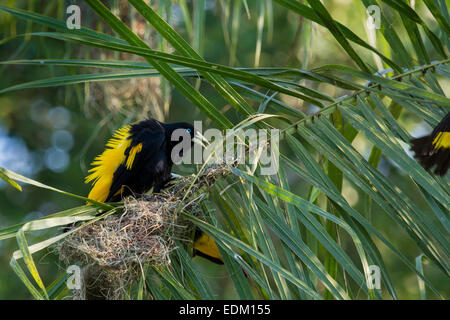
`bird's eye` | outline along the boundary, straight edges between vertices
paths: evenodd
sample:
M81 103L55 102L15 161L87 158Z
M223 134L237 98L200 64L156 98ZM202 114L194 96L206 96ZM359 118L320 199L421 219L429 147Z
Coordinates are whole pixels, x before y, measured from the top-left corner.
M187 127L186 132L191 133L191 129L189 127L188 129Z

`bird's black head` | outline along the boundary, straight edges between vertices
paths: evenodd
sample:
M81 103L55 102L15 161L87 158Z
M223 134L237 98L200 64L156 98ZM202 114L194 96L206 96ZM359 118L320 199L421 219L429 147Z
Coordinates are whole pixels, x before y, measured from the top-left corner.
M166 136L172 140L180 142L181 139L177 139L181 136L192 139L194 136L194 126L189 123L183 122L178 122L176 123L171 123L169 124L161 123L164 128L166 132Z
M189 123L183 122L176 122L178 123L165 124L161 123L165 130L166 134L166 138L169 143L171 151L176 149L176 153L179 159L173 159L173 162L178 162L188 150L189 150L193 143L193 139L195 134L194 130L194 126Z

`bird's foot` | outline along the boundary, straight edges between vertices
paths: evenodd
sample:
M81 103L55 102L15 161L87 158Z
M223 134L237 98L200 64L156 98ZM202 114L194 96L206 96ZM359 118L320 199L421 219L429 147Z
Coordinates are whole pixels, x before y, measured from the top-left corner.
M135 194L136 198L141 199L147 201L153 201L155 200L155 196L151 195L143 194Z
M171 175L172 179L170 180L177 179L184 178L182 177L184 176L180 175L174 173L171 173Z
M134 196L138 199L140 199L146 201L161 201L165 199L163 195L157 194L157 195L139 194L135 194Z

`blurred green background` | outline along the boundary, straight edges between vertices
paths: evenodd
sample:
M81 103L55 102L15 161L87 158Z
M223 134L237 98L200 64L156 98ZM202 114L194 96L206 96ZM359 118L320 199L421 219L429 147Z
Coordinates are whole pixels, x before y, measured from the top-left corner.
M0 166L63 190L86 196L90 187L83 182L92 159L100 152L113 131L123 124L150 116L166 121L185 121L204 120L204 128L212 124L178 92L171 89L166 82L155 78L149 79L137 78L133 80L84 84L61 87L19 90L0 95ZM326 30L300 18L276 4L266 7L259 61L257 55L259 1L222 1L208 0L205 4L204 34L197 45L206 60L239 67L275 67L290 66L307 69L328 64L354 65ZM131 56L107 56L93 49L43 38L16 36L32 31L43 31L42 27L18 20L4 13L0 13L0 60L62 58L83 59L94 58L135 59ZM0 228L46 215L82 204L77 200L30 186L24 186L22 193L0 181ZM18 84L39 79L88 72L80 68L19 65L0 65L0 90ZM0 4L38 12L64 21L67 5L78 4L82 8L81 25L110 32L81 1L17 1L1 0ZM11 255L17 248L15 238L0 242L0 299L30 299L30 294L9 266ZM367 13L359 1L345 0L328 0L323 2L336 19L364 39L369 37L365 24ZM419 299L417 278L387 252L383 252L400 298ZM167 44L121 1L108 1L124 21L128 21L153 48L171 51ZM421 253L410 239L384 216L377 216L376 207L373 211L373 222L411 261ZM213 285L219 298L236 298L234 291L224 268L195 257L205 276ZM192 35L186 25L180 1L161 1L150 1L179 33L191 40ZM49 252L36 255L37 266L46 283L53 281L62 270L55 255ZM237 118L235 111L227 106L225 101L203 84L199 89L231 119ZM430 130L418 119L407 114L401 119L416 137ZM379 168L392 179L407 183L407 179L400 179L405 173L398 170L395 164L383 158ZM433 267L426 267L426 272L440 290L448 287L448 280ZM358 207L359 193L351 184L344 182L344 194L351 204ZM307 113L312 111L314 107L282 95L284 102ZM342 90L324 86L316 89L336 98L345 94ZM370 152L370 147L364 139L357 139L355 146L364 153ZM363 58L374 65L378 63L370 53L362 52ZM37 234L28 238L31 244L46 236ZM416 10L423 11L423 17L429 16L418 0ZM296 189L301 194L305 191L298 180ZM185 1L188 10L192 10L193 1ZM387 46L378 38L376 46ZM183 174L188 168L178 168ZM389 9L383 13L389 16Z

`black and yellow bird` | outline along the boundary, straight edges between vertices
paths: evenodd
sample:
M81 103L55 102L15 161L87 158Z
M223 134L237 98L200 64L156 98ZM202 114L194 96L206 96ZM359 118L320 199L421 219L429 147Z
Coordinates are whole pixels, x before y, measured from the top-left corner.
M142 196L151 189L153 193L158 193L165 188L172 178L171 172L173 164L172 153L175 146L184 138L190 139L190 148L194 134L194 129L191 124L182 122L167 124L153 119L148 119L135 124L128 125L117 130L113 136L107 143L104 152L97 156L92 163L93 167L89 170L90 174L85 179L86 183L92 182L92 188L87 198L101 202L116 202L129 195ZM216 243L206 234L197 229L194 240L194 253L217 263L223 263ZM176 140L172 141L172 135L177 128L181 132ZM180 158L184 154L178 154Z
M419 162L426 170L428 170L435 166L434 173L442 176L445 175L448 170L450 163L450 111L434 129L431 134L423 137L411 140L412 147L411 148Z

